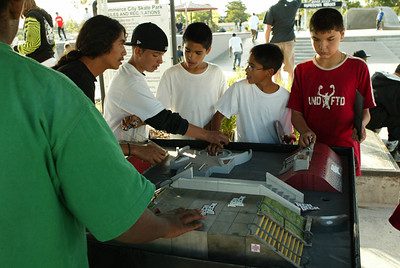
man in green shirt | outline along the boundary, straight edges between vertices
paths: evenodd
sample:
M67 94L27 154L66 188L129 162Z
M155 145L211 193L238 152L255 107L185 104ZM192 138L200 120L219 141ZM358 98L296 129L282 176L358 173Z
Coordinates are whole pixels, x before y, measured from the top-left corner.
M162 237L171 238L200 227L198 220L203 219L198 210L178 210L173 213L155 215L146 208L154 192L154 186L142 176L125 160L117 141L100 114L93 105L73 83L60 74L14 52L9 45L15 36L24 0L1 0L0 5L0 103L2 109L0 116L1 127L0 136L0 267L87 267L85 227L100 241L115 239L124 242L140 243Z

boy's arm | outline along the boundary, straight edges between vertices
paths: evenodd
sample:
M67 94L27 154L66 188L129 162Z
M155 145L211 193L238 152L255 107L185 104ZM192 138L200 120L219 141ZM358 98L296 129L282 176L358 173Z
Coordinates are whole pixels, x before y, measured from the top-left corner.
M362 130L361 136L361 140L358 139L357 131L355 127L353 130L352 139L359 141L361 144L366 138L366 126L369 122L371 117L370 116L369 109L364 109L363 112L362 125L361 132Z
M222 120L226 117L223 114L218 111L217 111L212 118L209 124L210 124L210 130L212 130L219 131L220 129L221 124Z
M302 113L294 110L292 110L292 123L299 133L300 133L299 144L302 147L306 147L310 145L312 143L316 141L316 134L310 129L305 121L305 120Z
M221 113L218 111L217 111L212 118L208 125L210 125L210 130L219 131L220 129L221 123L223 119L225 116ZM216 155L222 148L220 145L216 144L210 144L207 149L208 153L211 155Z

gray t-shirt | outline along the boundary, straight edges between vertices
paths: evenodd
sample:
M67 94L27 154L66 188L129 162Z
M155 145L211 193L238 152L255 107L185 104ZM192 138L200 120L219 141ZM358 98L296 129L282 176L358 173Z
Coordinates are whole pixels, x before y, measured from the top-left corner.
M287 0L280 0L278 3L270 7L269 11L267 12L263 22L264 24L268 24L272 26L272 36L271 43L279 43L284 42L291 41L295 39L294 28L295 16L297 11L301 4L301 0L285 1Z

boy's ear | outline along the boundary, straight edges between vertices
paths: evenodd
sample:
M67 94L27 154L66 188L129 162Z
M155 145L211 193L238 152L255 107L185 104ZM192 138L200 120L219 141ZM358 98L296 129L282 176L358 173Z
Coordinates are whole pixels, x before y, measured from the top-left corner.
M211 45L206 51L206 55L208 55L211 50Z
M133 46L133 53L136 55L141 56L143 54L143 50L139 47L137 46Z
M275 74L275 72L273 68L268 68L270 69L265 69L266 74L271 77Z
M344 37L344 30L340 32L341 36L341 41L343 41Z

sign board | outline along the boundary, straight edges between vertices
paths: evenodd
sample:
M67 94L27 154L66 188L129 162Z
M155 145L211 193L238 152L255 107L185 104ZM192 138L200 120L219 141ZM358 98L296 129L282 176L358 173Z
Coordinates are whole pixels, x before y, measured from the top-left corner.
M152 73L146 73L146 79L149 85L150 89L154 94L157 90L158 84L164 71L173 65L172 52L170 8L168 4L156 4L152 1L126 1L106 3L106 2L98 5L98 13L108 16L117 20L125 27L127 34L127 41L131 40L133 29L139 24L147 22L151 22L159 26L166 34L169 38L168 39L169 44L168 51L164 54L163 61L164 61L157 70ZM105 92L107 92L109 83L116 72L115 70L109 70L104 73ZM124 59L124 63L128 61L132 54L132 49L130 46L126 46L127 54Z
M314 1L307 3L302 3L300 6L300 8L310 9L315 8L332 7L330 8L341 7L343 3L341 1L323 0L316 0L318 1Z

